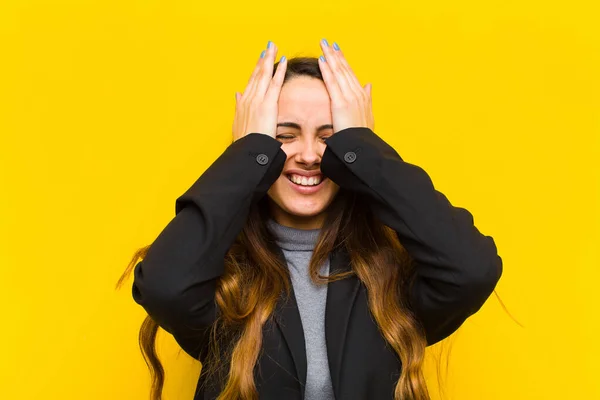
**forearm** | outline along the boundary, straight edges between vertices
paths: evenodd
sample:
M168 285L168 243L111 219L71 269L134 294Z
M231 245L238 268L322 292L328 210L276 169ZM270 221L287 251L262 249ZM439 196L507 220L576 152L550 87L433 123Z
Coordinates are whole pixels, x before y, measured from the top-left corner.
M260 199L279 176L285 160L285 153L280 149L281 143L270 137L260 134L251 134L233 143L200 177L187 191L176 200L176 215L152 243L144 260L136 266L133 293L134 298L162 326L168 329L184 323L189 323L203 313L204 305L211 305L214 295L214 279L223 274L223 257L243 227L251 205ZM265 155L259 164L256 157L261 154ZM196 325L201 325L202 321L197 319Z
M338 132L327 140L327 148L323 158L322 172L342 187L361 193L369 198L374 214L386 225L395 230L402 244L417 263L417 276L411 298L417 312L430 331L446 325L455 327L479 308L492 291L502 272L502 262L492 238L484 235L475 227L472 214L466 209L453 206L443 194L435 189L430 177L421 167L405 162L395 150L367 128L351 128ZM351 151L355 156L346 156Z

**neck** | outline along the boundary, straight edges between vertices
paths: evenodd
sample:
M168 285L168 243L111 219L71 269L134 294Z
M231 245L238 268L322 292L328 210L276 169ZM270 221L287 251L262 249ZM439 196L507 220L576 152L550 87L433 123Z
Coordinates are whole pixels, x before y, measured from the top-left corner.
M294 228L282 225L270 218L267 222L267 226L274 235L278 246L285 250L298 251L302 251L313 250L318 240L320 232L320 229L302 229Z

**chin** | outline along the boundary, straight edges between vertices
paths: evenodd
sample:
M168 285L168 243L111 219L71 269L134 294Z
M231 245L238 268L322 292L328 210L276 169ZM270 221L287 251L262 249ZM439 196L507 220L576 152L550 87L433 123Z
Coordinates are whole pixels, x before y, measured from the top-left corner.
M328 203L326 202L306 202L301 199L298 201L290 200L282 202L284 204L276 203L280 208L287 213L299 217L311 217L316 216L324 212L327 207Z
M269 196L278 210L290 215L297 217L304 217L308 218L317 216L323 213L327 208L331 202L329 197L333 198L333 192L332 195L325 197L319 196L319 198L309 199L308 196L289 194L286 196L279 196L276 194Z

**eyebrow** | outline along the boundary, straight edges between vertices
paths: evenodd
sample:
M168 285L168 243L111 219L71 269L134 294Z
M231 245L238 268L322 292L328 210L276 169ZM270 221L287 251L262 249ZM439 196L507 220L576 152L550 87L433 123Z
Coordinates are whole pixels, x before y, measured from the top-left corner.
M292 122L283 122L277 124L277 127L287 127L294 128L300 130L301 130L301 126L299 124ZM333 126L330 124L324 124L326 125L322 125L317 128L317 132L328 129L333 129Z

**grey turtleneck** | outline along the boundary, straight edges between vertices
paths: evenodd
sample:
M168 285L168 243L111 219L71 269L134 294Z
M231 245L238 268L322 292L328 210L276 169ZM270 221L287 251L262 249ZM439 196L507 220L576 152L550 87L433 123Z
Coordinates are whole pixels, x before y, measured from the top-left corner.
M276 238L278 246L282 249L287 262L304 332L307 362L307 376L304 400L333 400L334 396L331 382L325 338L325 311L327 291L327 284L317 285L313 283L309 276L308 270L309 262L319 235L320 229L305 230L288 227L269 219L267 225ZM329 258L321 268L320 273L325 276L329 275Z

